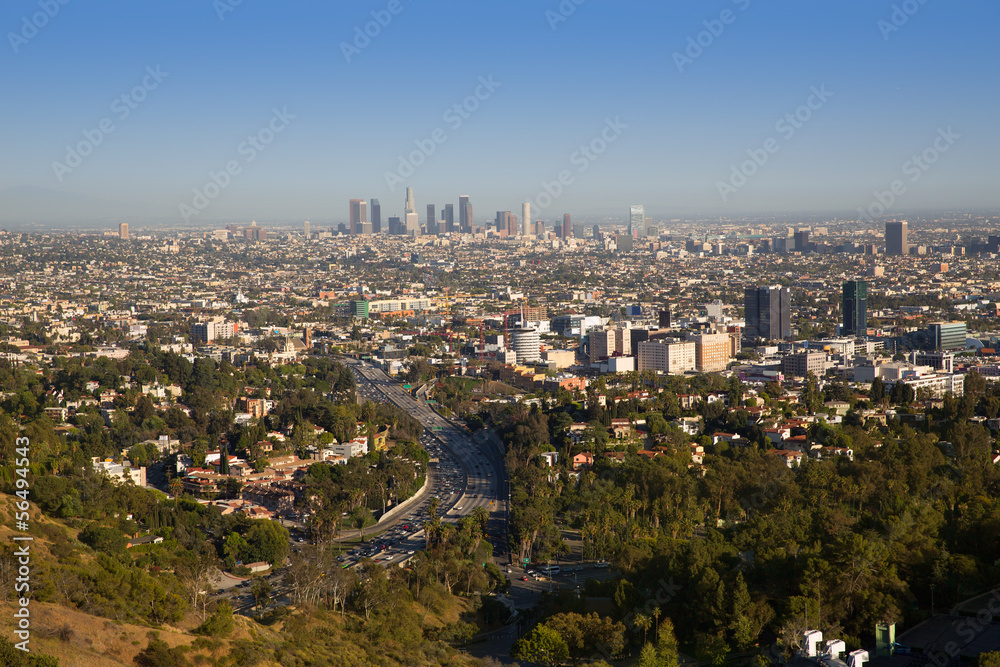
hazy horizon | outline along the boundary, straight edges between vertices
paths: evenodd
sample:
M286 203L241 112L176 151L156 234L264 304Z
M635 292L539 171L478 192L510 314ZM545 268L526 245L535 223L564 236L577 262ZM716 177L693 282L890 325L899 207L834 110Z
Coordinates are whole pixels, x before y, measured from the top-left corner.
M6 106L6 159L0 170L0 226L71 225L128 218L196 225L217 221L308 220L322 224L346 222L349 198L380 199L383 218L402 214L406 186L413 186L421 224L428 203L440 208L467 193L479 224L531 200L534 218L626 216L629 204L644 204L649 217L745 217L826 211L846 217L890 199L884 216L899 217L902 211L997 209L995 180L1000 131L994 117L1000 93L992 28L1000 17L1000 6L983 0L958 3L845 2L827 6L725 0L709 5L670 7L657 3L523 2L486 6L386 0L331 7L300 3L267 6L230 2L131 6L114 3L60 5L42 21L38 1L5 4L0 14L8 44L0 83L17 94L18 104Z

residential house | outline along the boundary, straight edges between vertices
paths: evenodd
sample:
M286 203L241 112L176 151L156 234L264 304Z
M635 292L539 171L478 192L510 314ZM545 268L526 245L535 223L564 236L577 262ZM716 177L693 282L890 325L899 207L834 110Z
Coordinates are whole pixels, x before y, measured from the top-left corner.
M805 456L804 452L801 452L777 449L773 449L769 452L783 460L787 467L792 468L800 466Z

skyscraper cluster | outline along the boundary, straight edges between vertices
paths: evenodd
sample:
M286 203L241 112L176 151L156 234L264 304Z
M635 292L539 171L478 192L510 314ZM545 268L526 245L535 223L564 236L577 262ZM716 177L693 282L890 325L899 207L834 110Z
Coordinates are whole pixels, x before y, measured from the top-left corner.
M441 209L441 219L437 219L437 207L433 204L427 204L425 224L421 225L417 211L413 187L406 187L403 216L391 216L387 218L386 228L383 230L380 201L372 198L369 205L364 199L351 199L349 203L349 223L345 231L352 235L368 234L386 232L391 235L447 234L457 231L455 224L454 204L446 204ZM464 195L460 197L459 210L461 231L469 233L473 232L473 208L468 196Z
M472 234L482 231L482 227L476 227L470 195L460 195L458 203L458 219L456 223L454 203L445 204L439 208L434 204L426 204L426 215L423 225L419 220L413 187L406 187L403 216L391 216L387 218L387 226L383 228L379 199L371 199L369 203L362 199L350 199L349 204L349 223L343 231L352 235L357 235L386 232L391 235L442 235L454 233ZM529 236L543 237L545 233L545 222L532 219L531 202L523 202L520 218L510 211L497 211L492 227L499 235L508 237ZM565 213L561 222L556 221L552 229L557 237L565 239L582 236L582 226L579 231L574 229L570 213ZM637 216L645 224L643 207L639 206Z

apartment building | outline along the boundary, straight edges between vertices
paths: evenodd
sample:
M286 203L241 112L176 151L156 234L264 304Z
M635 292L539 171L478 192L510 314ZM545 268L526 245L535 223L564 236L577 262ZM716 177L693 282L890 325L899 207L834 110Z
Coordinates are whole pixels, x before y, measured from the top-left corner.
M652 340L640 342L638 346L638 370L652 370L670 374L682 374L696 369L696 342L673 342L663 339Z
M703 372L718 372L726 369L731 358L731 345L729 333L716 333L712 334L696 334L688 338L695 343L695 359L696 369Z

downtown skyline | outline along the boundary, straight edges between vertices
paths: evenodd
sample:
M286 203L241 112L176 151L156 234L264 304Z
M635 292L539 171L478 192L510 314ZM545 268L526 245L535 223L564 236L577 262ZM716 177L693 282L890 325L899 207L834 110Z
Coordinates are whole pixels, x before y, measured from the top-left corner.
M835 8L738 1L691 7L664 7L647 2L611 7L595 3L509 3L503 7L455 7L403 1L340 7L234 5L127 7L62 5L32 32L38 2L13 2L0 13L8 45L0 81L21 93L22 103L5 109L7 159L0 168L0 225L63 224L118 218L195 225L234 220L348 222L343 202L353 198L382 200L383 216L402 216L406 186L417 190L420 219L425 205L456 202L461 192L476 203L477 224L531 201L533 218L555 223L568 211L576 218L626 215L628 206L640 201L653 221L693 215L731 216L812 211L855 217L900 183L882 220L920 209L997 208L992 157L1000 146L1000 133L991 115L998 102L995 44L988 31L1000 12L992 3L839 3ZM407 35L447 35L413 50ZM163 27L155 35L145 28L151 20Z

